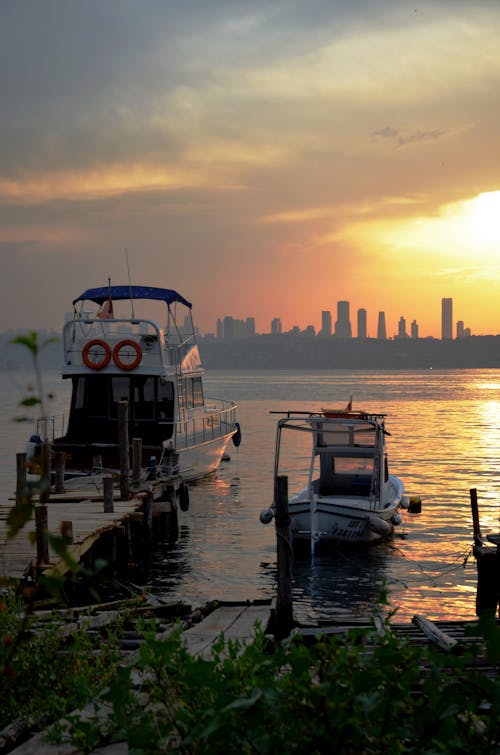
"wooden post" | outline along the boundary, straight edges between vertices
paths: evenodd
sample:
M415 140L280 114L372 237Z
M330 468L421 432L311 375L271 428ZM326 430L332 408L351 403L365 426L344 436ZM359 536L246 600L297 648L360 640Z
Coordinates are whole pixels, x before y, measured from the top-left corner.
M62 520L60 524L60 530L61 536L63 540L66 544L72 544L74 539L73 536L73 525L72 521L66 520Z
M152 519L153 499L152 492L148 491L143 500L143 520L142 543L142 547L141 562L144 575L147 576L150 568L151 561L152 525Z
M474 544L477 546L481 546L483 543L483 539L480 526L479 517L477 494L477 489L470 489L470 497L472 514L473 524Z
M123 400L118 402L119 418L118 426L119 440L120 466L120 490L121 500L128 500L130 493L130 482L129 478L130 474L129 445L128 420L128 401Z
M64 487L65 465L66 456L65 452L55 452L55 493L64 493L65 491Z
M23 452L16 454L16 506L21 503L25 493L26 485L26 470L27 454Z
M35 507L36 542L37 552L37 565L48 564L49 560L48 531L48 527L47 506L42 504Z
M140 483L141 474L142 456L142 438L132 438L132 483L133 487L139 487Z
M103 496L104 504L103 511L106 513L112 513L114 510L113 485L113 476L108 476L103 478Z
M51 458L51 445L50 441L43 441L41 445L41 467L40 490L39 498L41 503L46 503L50 497Z
M289 636L293 623L292 582L292 553L290 531L290 518L288 508L288 477L278 475L275 479L275 523L277 542L277 559L278 581L276 608L276 639L280 640Z
M500 550L482 546L475 546L474 553L476 559L477 569L476 615L479 616L485 611L490 611L495 614L500 601Z

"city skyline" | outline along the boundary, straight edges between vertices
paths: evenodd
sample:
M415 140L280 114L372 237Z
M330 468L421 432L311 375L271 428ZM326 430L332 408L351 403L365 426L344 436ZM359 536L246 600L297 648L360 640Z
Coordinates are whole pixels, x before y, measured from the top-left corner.
M228 315L217 319L215 334L217 338L228 338L251 337L255 335L268 333L278 335L285 333L301 333L322 337L355 338L361 339L374 338L381 340L396 338L409 338L416 339L421 338L419 324L414 318L410 325L410 332L408 333L406 316L400 316L393 333L388 332L385 311L378 311L377 316L376 335L370 334L367 324L367 309L359 308L356 313L357 328L355 333L352 328L350 309L350 302L343 300L337 302L337 318L333 327L332 311L328 310L321 310L321 327L317 330L313 325L309 324L302 328L297 324L288 330L284 330L279 316L272 318L268 331L257 331L255 317L251 316L241 319ZM444 296L441 300L441 329L440 340L468 337L472 335L471 329L465 326L463 320L453 321L453 298Z

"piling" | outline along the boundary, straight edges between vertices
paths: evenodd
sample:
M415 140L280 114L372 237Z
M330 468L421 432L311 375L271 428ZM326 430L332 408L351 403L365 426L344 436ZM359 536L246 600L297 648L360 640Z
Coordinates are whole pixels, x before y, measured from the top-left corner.
M26 488L26 470L27 454L24 452L16 454L16 492L15 497L16 501L16 505L20 505L24 496Z
M142 569L145 576L149 574L151 563L152 539L152 523L153 501L153 496L151 491L148 491L144 497L143 502L143 515L142 538Z
M288 508L288 478L284 476L275 476L275 525L277 541L277 562L278 578L276 608L276 627L275 631L276 639L280 640L289 636L293 623L292 580L292 567L293 557L290 532L290 518Z
M41 474L40 483L41 483L39 496L41 504L49 501L50 495L51 458L51 443L46 440L41 443Z
M113 476L108 476L103 478L103 509L105 513L114 513L114 504L113 481Z
M120 466L120 490L121 500L128 500L130 493L130 485L129 481L130 471L129 448L128 417L128 401L124 400L118 402L118 424L119 444Z
M491 612L495 614L500 603L500 537L490 536L485 540L482 535L480 524L477 493L477 489L470 489L470 497L473 523L474 543L473 553L476 560L477 570L476 615L480 617L483 612ZM496 548L488 547L486 540L497 544Z
M49 563L48 523L47 507L44 503L39 505L35 506L36 542L37 558L37 566L45 565Z
M74 542L73 529L73 522L69 520L62 520L60 524L60 531L61 537L66 545L70 545Z
M483 544L483 540L481 532L479 517L478 502L477 493L477 489L473 488L475 489L470 489L470 498L472 515L473 525L474 544L477 546L481 546Z
M139 487L140 483L141 476L142 456L142 438L132 438L132 484L134 488Z

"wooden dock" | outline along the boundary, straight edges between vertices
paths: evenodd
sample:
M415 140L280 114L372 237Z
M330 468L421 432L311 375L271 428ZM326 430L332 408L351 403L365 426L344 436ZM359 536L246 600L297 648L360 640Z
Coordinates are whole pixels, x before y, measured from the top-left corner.
M110 508L104 496L88 488L57 494L52 493L48 502L44 506L45 527L46 533L64 538L69 556L79 564L88 556L101 539L107 536L112 539L112 546L108 548L109 559L120 562L120 550L124 560L141 561L143 555L140 551L143 546L147 547L151 534L151 523L153 514L165 517L176 515L176 505L167 500L155 501L153 495L159 491L138 491L127 500L113 500ZM14 503L0 504L0 578L9 583L17 583L35 578L37 573L63 573L69 568L56 552L47 537L43 558L40 557L40 547L37 541L36 509L42 506L35 502L34 516L12 539L7 536L7 516ZM134 539L131 532L134 528L140 532L140 537ZM147 538L142 537L143 529L148 529ZM146 500L150 502L149 507L145 504Z

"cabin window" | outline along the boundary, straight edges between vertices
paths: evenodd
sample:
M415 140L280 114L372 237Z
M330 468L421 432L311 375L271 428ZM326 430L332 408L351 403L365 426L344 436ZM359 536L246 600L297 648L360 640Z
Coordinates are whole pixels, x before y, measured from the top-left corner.
M184 381L185 403L186 408L190 409L203 406L203 393L201 377L196 378L191 378Z
M157 410L158 414L157 419L162 420L170 420L173 418L174 402L174 394L173 383L160 379L158 382L158 406Z
M355 457L336 457L332 462L332 467L334 464L334 472L337 474L362 475L371 475L373 468L373 459L368 457L363 458Z
M87 413L89 417L108 417L108 399L106 387L98 380L89 379L87 382Z

